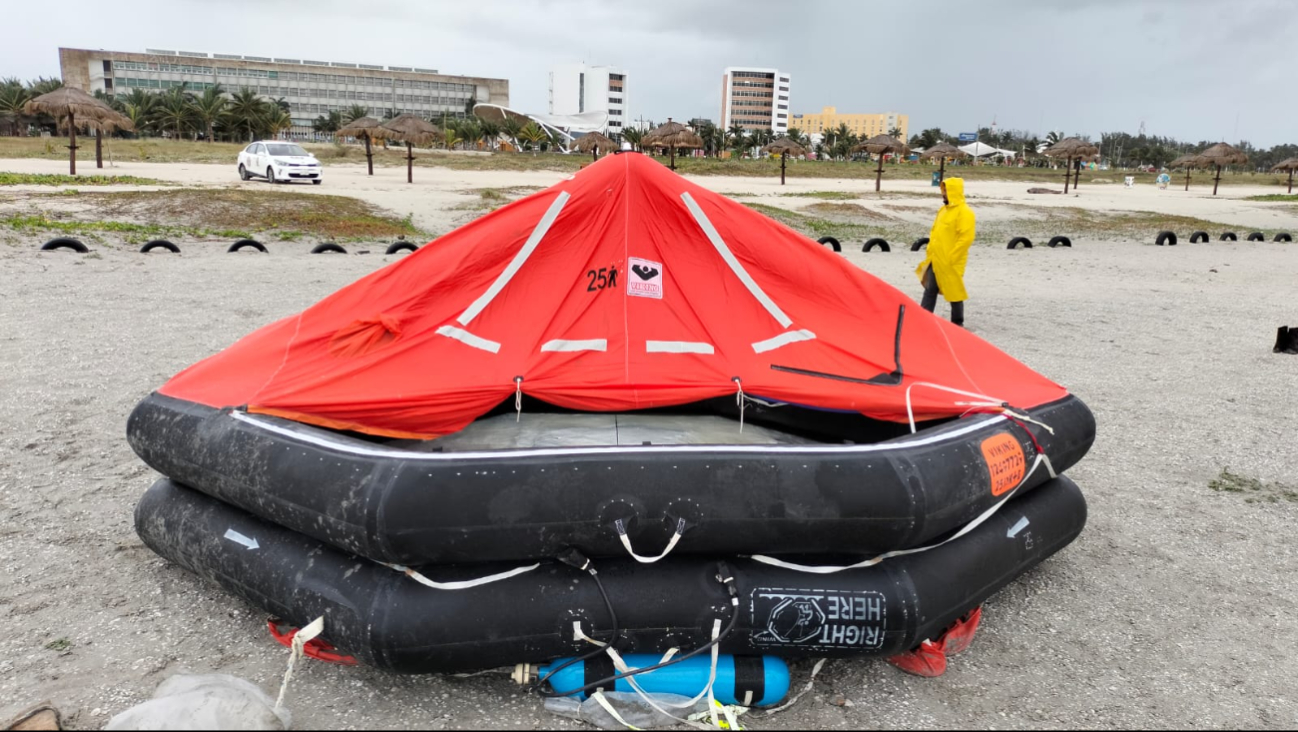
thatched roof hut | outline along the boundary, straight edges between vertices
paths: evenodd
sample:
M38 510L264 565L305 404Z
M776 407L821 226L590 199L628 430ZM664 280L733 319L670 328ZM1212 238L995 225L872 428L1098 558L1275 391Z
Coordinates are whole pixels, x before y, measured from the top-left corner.
M22 111L29 115L47 114L55 118L59 126L69 131L70 175L76 175L76 131L78 126L89 126L104 130L106 125L124 129L133 128L130 121L103 102L78 88L65 86L27 101Z
M671 160L670 169L675 170L674 161L676 148L691 149L702 148L704 144L702 138L685 125L674 122L668 117L668 122L654 129L643 137L640 144L641 148L669 148Z
M1294 174L1298 168L1298 157L1293 157L1285 160L1279 163L1272 168L1272 172L1281 172L1286 171L1289 173L1288 180L1288 192L1292 194Z
M406 113L398 116L373 129L370 134L375 139L391 139L406 143L407 148L408 176L408 183L413 181L413 145L424 146L442 137L442 133L428 121L415 115Z
M575 149L582 153L591 153L596 161L600 153L608 153L621 149L618 144L606 136L598 132L591 132L583 135L576 140Z
M945 160L949 158L954 159L964 157L968 157L968 153L955 146L943 142L935 145L924 151L919 157L924 160L929 160L936 158L940 160L939 181L944 180L944 172Z
M1188 192L1193 170L1200 167L1204 167L1204 163L1198 154L1184 154L1170 162L1167 167L1170 169L1184 169L1186 173L1186 179L1185 190Z
M781 159L781 185L785 185L785 175L787 159L790 155L799 156L804 156L807 152L803 146L786 137L782 137L775 140L762 148L762 152L769 155L774 154L780 155Z
M1221 177L1222 167L1231 165L1247 163L1248 159L1247 155L1241 151L1225 143L1217 143L1198 155L1205 167L1215 167L1216 171L1213 195L1216 195Z
M878 156L878 166L876 172L876 192L881 191L881 180L883 172L883 159L885 155L892 154L903 156L909 152L908 146L902 141L888 135L877 135L852 147L853 152L865 151Z
M335 133L335 138L349 137L364 140L368 167L368 174L373 176L372 154L371 143L373 139L381 139L387 132L378 130L383 126L380 121L372 117L364 116L352 121L341 128Z
M1073 187L1076 188L1080 181L1080 162L1084 159L1088 159L1099 155L1099 148L1093 144L1079 138L1073 137L1062 140L1043 151L1044 156L1066 159L1065 194L1069 189L1069 183L1074 171L1074 161L1077 161L1076 177L1073 181Z

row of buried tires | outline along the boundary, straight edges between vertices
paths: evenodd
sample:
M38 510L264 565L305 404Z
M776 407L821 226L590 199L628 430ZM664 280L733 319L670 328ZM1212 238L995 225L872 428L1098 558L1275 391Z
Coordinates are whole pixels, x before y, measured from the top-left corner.
M82 242L71 238L55 238L41 246L42 251L66 249L79 253L87 253L91 251ZM158 249L173 253L180 253L180 247L167 240L159 239L148 242L141 247L140 253L148 253ZM242 239L235 242L227 249L228 254L247 249L251 249L261 253L268 253L266 246L258 241L250 239ZM385 251L385 255L391 255L404 251L416 251L419 246L408 241L400 240L389 245ZM327 242L316 245L311 251L312 254L327 253L347 253L346 249L340 245L332 242Z
M891 246L887 241L881 238L872 238L865 242L862 249L863 252L870 252L877 248L883 252L891 252ZM1033 248L1033 244L1027 237L1014 237L1008 242L1007 249L1026 248ZM1049 240L1047 246L1054 248L1060 246L1071 248L1072 244L1070 238L1065 236L1055 236ZM819 238L818 243L831 246L834 252L841 252L842 248L840 243L836 238L829 236ZM911 244L910 251L919 251L929 243L929 237L921 237Z
M1158 234L1155 244L1159 246L1174 246L1178 244L1177 234L1171 231L1163 231ZM1196 231L1190 236L1189 243L1204 243L1210 240L1209 234L1204 231ZM1253 232L1247 236L1247 241L1254 242L1267 241L1264 232ZM1279 232L1273 238L1273 242L1292 242L1292 235L1287 232ZM1228 241L1233 242L1238 241L1237 233L1228 231L1221 234L1219 241Z

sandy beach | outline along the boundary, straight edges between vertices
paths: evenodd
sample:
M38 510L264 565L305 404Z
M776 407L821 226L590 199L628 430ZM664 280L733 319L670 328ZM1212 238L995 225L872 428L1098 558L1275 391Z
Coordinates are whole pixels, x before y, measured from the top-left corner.
M1229 186L1218 197L1198 178L1191 191L1085 184L1078 196L1027 194L1028 183L971 184L970 201L989 231L969 257L967 322L975 333L1078 394L1096 413L1099 435L1092 453L1070 472L1090 500L1090 524L1077 542L988 601L979 637L939 680L907 677L880 660L832 661L800 704L776 716L753 711L746 719L751 728L1039 727L1158 728L1242 727L1287 728L1298 724L1298 658L1298 550L1292 540L1298 508L1282 491L1298 489L1297 356L1271 353L1277 325L1298 325L1294 291L1298 244L1214 241L1226 225L1298 233L1298 206L1244 200L1275 189ZM135 457L123 436L126 417L137 401L178 371L259 327L308 306L336 289L393 261L376 245L350 244L347 256L309 256L313 241L276 242L268 255L224 253L228 241L181 242L182 255L146 254L107 235L86 255L37 251L45 236L0 232L0 570L0 720L42 699L54 700L74 728L98 728L178 671L232 673L275 691L287 654L267 636L264 614L152 554L134 535L131 510L156 476ZM573 728L503 676L415 678L306 662L287 697L297 728ZM470 172L421 167L407 186L404 169L331 165L322 186L240 183L231 165L124 163L103 171L215 188L257 186L261 191L357 196L438 235L483 213L462 208L478 188L548 187L568 175L555 172ZM817 204L812 191L860 193L855 204L923 236L939 198L926 182L885 182L884 196L873 194L873 181L739 178L703 177L696 182L728 195L798 211ZM1154 247L1154 232L1129 227L1116 236L1077 236L1073 248L1006 250L1002 234L1050 207L1100 213L1148 212L1220 223L1208 243ZM891 253L860 253L858 240L844 257L918 299L914 268L922 256L898 245ZM0 211L59 205L39 196L50 187L0 187ZM1234 493L1209 489L1223 469L1267 483L1261 491ZM66 173L66 162L0 159L0 171ZM795 685L805 683L810 663L797 663Z

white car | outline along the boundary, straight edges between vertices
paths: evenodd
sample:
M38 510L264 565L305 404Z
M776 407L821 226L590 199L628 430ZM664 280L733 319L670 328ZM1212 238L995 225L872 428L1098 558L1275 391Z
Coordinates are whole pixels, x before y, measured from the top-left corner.
M254 177L262 177L271 183L285 183L295 180L308 180L317 185L322 182L322 168L318 160L311 154L295 143L280 141L259 141L249 145L238 155L238 172L241 179L246 181Z

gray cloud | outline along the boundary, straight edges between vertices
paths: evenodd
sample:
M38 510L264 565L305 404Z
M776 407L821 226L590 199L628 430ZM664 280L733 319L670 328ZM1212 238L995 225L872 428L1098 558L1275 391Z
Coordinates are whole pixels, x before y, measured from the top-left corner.
M59 6L60 23L41 4L16 4L5 11L10 27L23 29L0 48L0 75L56 75L58 45L132 50L154 47L414 65L510 79L514 106L544 111L550 65L581 60L627 68L633 118L718 117L721 73L726 65L776 66L793 74L792 111L813 112L831 104L843 111L907 113L913 130L936 126L955 132L990 123L1040 132L1055 129L1092 134L1119 129L1134 131L1143 119L1149 132L1191 139L1247 139L1261 146L1297 141L1292 122L1298 107L1284 92L1294 83L1286 49L1298 28L1292 0L990 0L980 3L949 0L746 0L742 3L671 0L637 3L602 0L498 0L462 3L374 0L364 5L336 0L141 0L124 7L74 0Z

